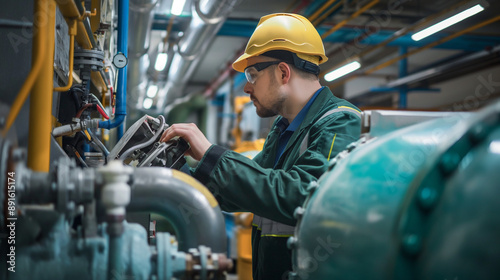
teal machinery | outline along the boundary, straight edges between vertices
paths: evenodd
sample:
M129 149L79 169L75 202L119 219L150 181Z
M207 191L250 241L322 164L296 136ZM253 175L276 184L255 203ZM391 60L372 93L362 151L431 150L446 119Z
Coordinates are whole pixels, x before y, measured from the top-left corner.
M413 119L421 119L430 113L419 114L412 112L371 112L362 124L370 129L359 141L352 144L330 162L329 171L309 186L310 195L303 206L296 209L295 214L299 221L294 236L288 240L288 245L293 251L294 271L289 274L289 279L312 279L316 280L337 279L434 279L439 280L486 279L500 279L500 159L500 101L476 113L462 114L428 121L398 129Z
M317 181L310 184L308 199L295 212L298 222L295 234L287 241L293 257L293 270L288 275L288 279L500 279L500 218L500 203L496 202L500 194L500 102L475 113L455 114L437 113L439 118L422 122L437 115L428 113L373 111L364 113L362 138L331 160L328 171ZM225 257L225 238L223 217L215 199L203 186L183 173L165 166L178 164L168 147L147 140L158 136L164 120L145 117L110 155L107 165L82 169L67 157L59 158L48 173L33 172L26 167L25 153L3 138L0 143L0 191L1 259L0 279L223 279L232 262ZM125 215L138 211L155 212L165 217L173 226L175 234L158 233L154 243L148 242L148 235L142 226L126 222ZM126 166L116 158L135 163L142 168Z
M232 260L226 257L226 238L223 214L214 197L204 186L186 174L174 169L182 164L181 160L187 144L181 139L161 144L157 142L163 131L168 127L162 118L153 118L146 115L134 124L110 153L106 165L88 168L80 168L66 155L56 160L48 173L34 172L27 168L25 152L5 139L0 139L0 223L1 245L0 279L211 279L225 279L226 272L232 268ZM157 233L153 239L142 225L126 222L126 214L138 212L155 213L164 217L172 225L173 233ZM61 127L52 133L64 135L71 132L73 128ZM123 162L136 164L135 169Z

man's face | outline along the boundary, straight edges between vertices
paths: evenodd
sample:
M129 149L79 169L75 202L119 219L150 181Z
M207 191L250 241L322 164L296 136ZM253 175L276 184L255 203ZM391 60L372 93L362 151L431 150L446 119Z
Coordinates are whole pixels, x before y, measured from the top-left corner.
M274 59L263 57L253 57L248 60L247 75L251 75L251 79L254 83L247 82L243 91L250 95L250 97L256 109L257 114L262 118L275 116L281 113L286 99L286 94L281 91L281 86L278 80L277 64L270 65L267 67L259 71L252 66L260 63L274 61Z

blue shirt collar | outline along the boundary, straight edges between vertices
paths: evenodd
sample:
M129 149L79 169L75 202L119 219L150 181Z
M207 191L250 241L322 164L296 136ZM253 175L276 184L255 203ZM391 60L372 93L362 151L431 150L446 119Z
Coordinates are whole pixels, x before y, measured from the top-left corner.
M297 115L292 122L292 123L289 124L287 119L283 117L277 122L277 126L283 134L284 131L289 131L294 132L300 125L303 121L308 112L309 109L316 98L324 87L323 85L320 89L318 89L308 102Z

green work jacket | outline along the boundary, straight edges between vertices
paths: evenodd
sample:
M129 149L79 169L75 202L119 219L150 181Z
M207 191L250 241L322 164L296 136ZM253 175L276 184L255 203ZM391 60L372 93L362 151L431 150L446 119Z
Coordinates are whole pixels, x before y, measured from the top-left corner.
M314 100L302 123L289 140L281 157L275 167L275 159L280 131L276 124L281 117L278 117L266 139L263 149L253 160L217 145L212 145L193 172L193 176L205 185L214 195L224 211L245 211L254 213L252 237L253 278L261 280L285 279L287 272L291 270L291 252L286 245L288 237L292 236L296 220L293 215L295 209L302 205L308 194L307 187L311 181L316 181L327 169L329 160L360 136L360 110L344 99L336 98L326 86Z

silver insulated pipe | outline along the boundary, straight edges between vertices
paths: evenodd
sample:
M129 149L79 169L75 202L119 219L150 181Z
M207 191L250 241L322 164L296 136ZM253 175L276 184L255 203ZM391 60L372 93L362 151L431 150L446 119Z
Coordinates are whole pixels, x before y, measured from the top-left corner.
M171 63L163 95L166 98L159 102L158 107L163 108L165 104L170 104L176 99L183 96L184 89L188 81L193 74L215 38L216 35L228 15L240 0L207 0L203 1L197 0L193 0L193 16L189 26L184 33L183 37L179 42Z
M128 74L127 78L128 82L127 89L127 103L131 108L135 108L137 103L138 98L145 89L146 74L149 64L149 58L147 54L150 46L150 40L154 15L153 10L159 0L130 0L129 5L129 29L128 34L129 38L128 49Z

